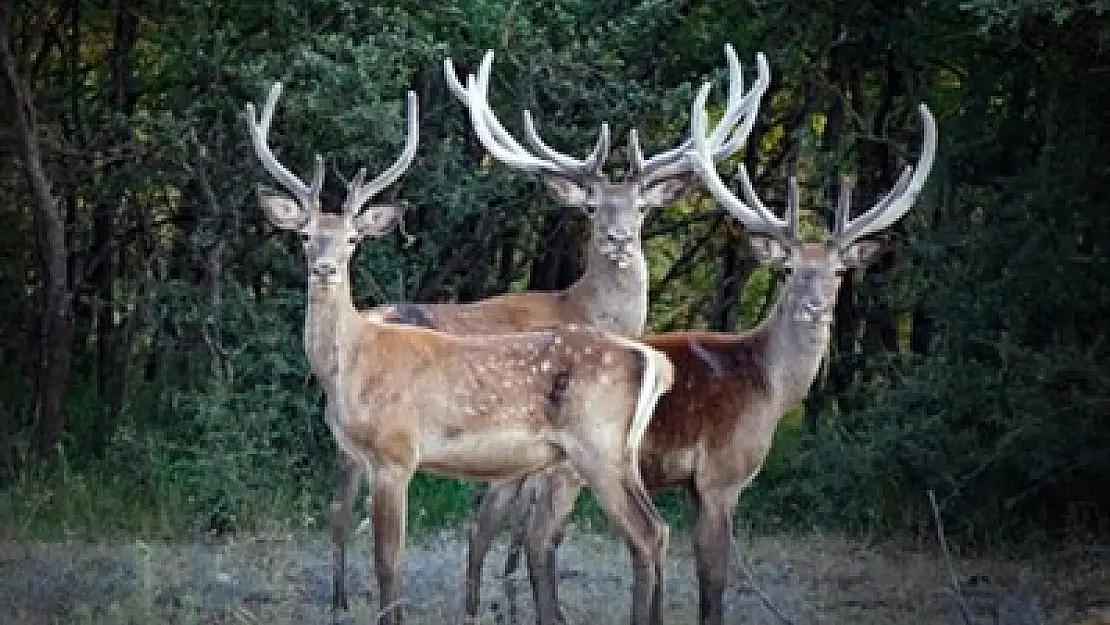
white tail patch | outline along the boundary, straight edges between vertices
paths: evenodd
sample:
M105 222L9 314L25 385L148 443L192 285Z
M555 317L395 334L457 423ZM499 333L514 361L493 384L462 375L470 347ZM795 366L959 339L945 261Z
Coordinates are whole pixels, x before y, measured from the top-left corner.
M666 357L652 349L642 345L633 343L645 360L644 373L636 408L627 439L627 446L634 456L638 456L639 447L657 403L662 394L669 390L670 382L673 378L672 365Z

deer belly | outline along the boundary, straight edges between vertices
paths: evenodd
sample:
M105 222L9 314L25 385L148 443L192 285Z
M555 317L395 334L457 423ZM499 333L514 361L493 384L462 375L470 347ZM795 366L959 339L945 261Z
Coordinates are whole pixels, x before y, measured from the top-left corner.
M427 438L420 442L419 468L424 471L450 477L489 480L515 477L543 469L561 460L562 456L555 447L545 441L537 439L535 431L521 428L502 428L475 433L447 432L440 436Z

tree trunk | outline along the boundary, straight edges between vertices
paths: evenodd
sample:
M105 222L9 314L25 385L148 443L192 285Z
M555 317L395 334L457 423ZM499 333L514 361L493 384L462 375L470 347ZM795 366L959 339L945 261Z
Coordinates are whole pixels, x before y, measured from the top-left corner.
M12 47L10 5L5 3L0 11L0 55L17 137L19 155L24 162L24 171L34 200L43 278L42 307L35 386L35 410L37 421L37 442L44 457L51 458L55 453L64 428L63 403L70 369L73 321L67 261L67 243L64 218L44 166L35 120L36 111L31 90L20 70Z

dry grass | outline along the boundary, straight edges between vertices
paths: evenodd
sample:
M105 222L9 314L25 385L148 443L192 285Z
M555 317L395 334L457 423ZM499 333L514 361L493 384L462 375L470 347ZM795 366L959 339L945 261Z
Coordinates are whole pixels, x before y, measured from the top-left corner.
M13 624L68 623L318 623L330 621L330 549L325 539L274 535L219 544L0 544L0 622ZM771 537L740 541L760 587L796 623L901 623L954 625L961 622L947 587L948 573L937 553L887 544L869 545L832 536L815 535L801 538ZM1077 548L1026 561L956 557L955 565L976 623L1008 625L1077 623L1086 614L1084 625L1109 623L1095 619L1099 606L1110 606L1110 552ZM570 623L626 623L630 578L627 554L620 544L608 537L578 531L560 551L561 593ZM408 547L406 558L407 621L417 625L459 622L464 544L458 531L447 531ZM696 584L688 538L678 535L670 548L667 619L672 623L696 623ZM729 623L779 623L764 607L739 569L727 599ZM368 557L358 557L350 572L351 588L359 591L350 612L337 620L344 623L372 623L376 610L367 592L374 584ZM483 623L505 622L506 593L501 581L490 574L504 559L504 545L498 545L487 566ZM530 594L522 576L506 584L520 595L517 604L522 622L532 622ZM356 556L365 556L370 542L359 537Z

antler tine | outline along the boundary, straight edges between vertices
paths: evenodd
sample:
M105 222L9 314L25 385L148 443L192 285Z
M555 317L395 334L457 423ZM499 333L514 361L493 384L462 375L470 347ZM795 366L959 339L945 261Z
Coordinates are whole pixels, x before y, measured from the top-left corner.
M707 123L705 105L711 85L707 83L701 88L690 115L695 149L687 154L687 158L701 175L702 179L718 203L750 230L785 237L788 233L788 222L774 215L759 202L751 206L736 196L725 186L716 169L711 148L707 141L706 132Z
M749 135L756 120L759 104L770 83L770 72L769 65L763 53L757 53L757 65L758 75L750 90L745 93L742 66L731 44L726 44L725 49L729 67L729 95L725 113L714 128L707 141L715 162L727 158L737 151ZM694 139L688 139L678 147L659 154L646 161L642 171L645 178L658 178L673 174L678 170L687 169L689 164L684 157L691 147Z
M672 168L676 168L689 172L690 168L685 160L686 154L691 148L694 141L689 137L679 146L645 159L641 147L636 129L630 129L629 134L629 149L630 175L648 180L670 174Z
M552 164L534 156L522 147L503 127L489 108L487 99L489 75L494 51L488 50L479 68L478 75L468 75L465 93L467 106L473 128L483 146L493 157L511 167L531 172L552 170Z
M323 185L325 169L323 157L316 154L312 186L307 185L280 162L273 153L268 144L268 133L282 88L282 82L274 82L270 89L260 117L256 115L255 105L249 101L246 105L246 111L248 118L248 127L256 154L265 169L307 209L314 210L318 207L318 199Z
M726 54L730 66L729 95L726 111L710 138L710 144L715 146L714 153L715 160L721 160L733 154L749 136L756 119L760 103L770 84L770 69L765 55L761 52L757 54L757 78L750 91L745 94L743 88L742 68L731 45L726 45ZM739 126L735 125L743 118Z
M449 89L455 96L465 104L467 101L467 93L466 88L459 79L452 60L448 57L443 60L444 73Z
M358 182L348 193L344 206L344 212L348 214L356 214L367 201L397 180L407 169L411 164L417 151L419 140L419 104L416 92L409 90L406 97L407 132L405 145L402 152L394 163L370 182L365 184L361 183L365 170L360 171L356 178Z
M593 150L585 160L589 171L594 177L599 178L603 177L602 170L608 160L610 152L610 132L608 122L603 122L601 125L597 142Z
M560 172L578 177L586 176L599 177L609 155L610 135L608 124L602 124L596 145L591 153L584 159L578 159L556 151L543 141L538 132L530 110L523 111L526 141L533 151L525 148L506 130L490 107L488 101L488 86L494 51L487 50L479 67L477 76L468 74L465 88L461 82L450 59L444 59L444 71L450 91L468 107L473 127L481 143L493 157L512 167L531 172L542 171Z
M855 183L854 176L848 175L842 175L840 185L838 201L834 221L834 239L841 237L849 221L851 197Z
M756 192L751 178L745 164L741 162L737 167L736 175L741 185L741 193L745 202L750 205L757 214L762 218L768 221L773 221L778 219L772 210L768 208L765 204L758 196ZM784 224L789 220L783 220Z
M793 173L788 178L788 183L786 209L785 222L786 220L786 236L788 240L795 241L799 240L798 233L800 206L800 190L797 175Z
M639 142L637 129L634 128L629 130L628 141L629 177L637 178L641 177L645 172L647 165Z
M362 185L367 174L367 169L364 166L357 171L355 175L347 185L348 193L349 194Z
M523 118L526 141L544 159L548 161L553 165L552 169L582 175L601 176L601 170L609 156L610 134L608 123L602 123L597 141L593 150L585 159L578 159L554 150L540 138L530 110L524 109Z
M492 135L505 149L515 152L525 152L524 148L510 135L489 108L487 100L484 104L484 122ZM447 57L444 61L444 71L450 91L470 109L470 102L467 88L460 82L451 60ZM479 68L492 65L493 51L488 49ZM467 79L473 78L473 73Z
M936 146L936 132L935 121L927 105L922 103L919 108L924 128L923 147L917 163L909 175L909 167L902 175L892 191L859 217L847 223L837 241L838 245L843 246L868 235L884 229L896 222L911 208L922 188L934 161Z

